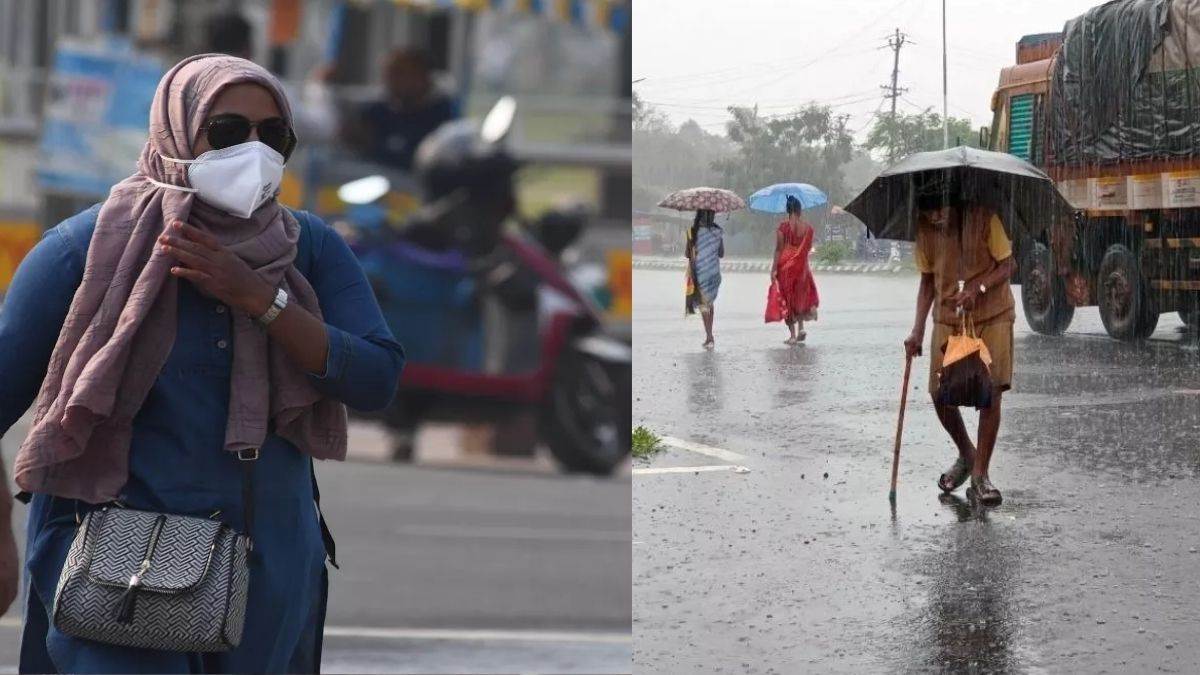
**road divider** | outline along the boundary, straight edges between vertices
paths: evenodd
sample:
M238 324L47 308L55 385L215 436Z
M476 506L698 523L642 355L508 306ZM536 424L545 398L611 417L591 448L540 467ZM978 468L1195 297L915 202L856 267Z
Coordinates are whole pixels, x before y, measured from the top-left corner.
M849 262L835 265L811 264L814 272L896 274L903 272L906 268L900 263L856 262ZM633 269L668 270L685 270L686 260L682 258L667 258L638 256L633 259ZM745 272L766 273L771 270L772 260L722 260L721 265L722 272Z

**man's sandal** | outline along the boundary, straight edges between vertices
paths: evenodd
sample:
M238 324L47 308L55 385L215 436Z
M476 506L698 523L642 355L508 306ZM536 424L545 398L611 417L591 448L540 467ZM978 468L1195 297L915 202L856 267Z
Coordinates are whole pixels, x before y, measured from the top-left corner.
M973 475L971 478L971 487L968 488L967 493L968 498L985 506L999 506L1002 502L1002 496L999 490L993 485L988 477L977 478Z
M973 464L960 456L956 460L950 469L940 476L937 483L939 488L946 493L950 493L962 486L968 479Z

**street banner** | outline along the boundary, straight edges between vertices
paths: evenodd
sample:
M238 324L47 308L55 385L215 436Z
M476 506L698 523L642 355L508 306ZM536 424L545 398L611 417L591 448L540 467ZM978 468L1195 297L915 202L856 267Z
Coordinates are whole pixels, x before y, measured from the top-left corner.
M48 89L41 141L38 179L42 190L82 196L105 197L111 186L133 173L146 138L150 108L157 85L166 70L159 61L135 51L128 42L120 39L105 39L96 41L60 41Z

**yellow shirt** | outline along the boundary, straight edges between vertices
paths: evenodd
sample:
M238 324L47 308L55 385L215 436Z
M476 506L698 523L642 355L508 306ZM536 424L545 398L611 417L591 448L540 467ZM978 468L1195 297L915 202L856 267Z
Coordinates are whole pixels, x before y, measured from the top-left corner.
M1002 220L996 215L992 215L989 224L987 247L990 254L995 261L1000 262L1012 256L1012 244L1003 227ZM914 249L914 260L917 270L923 274L934 273L933 262L934 257L931 251L934 241L933 237L928 236L929 228L919 227L918 229L916 245Z

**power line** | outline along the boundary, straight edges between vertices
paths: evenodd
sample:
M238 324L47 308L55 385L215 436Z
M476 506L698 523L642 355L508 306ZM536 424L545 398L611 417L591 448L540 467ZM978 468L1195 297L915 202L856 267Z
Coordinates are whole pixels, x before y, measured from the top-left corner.
M875 121L887 98L881 98L875 111L870 115L865 123L857 129L853 131L852 135L856 136L866 129L868 127Z
M770 121L794 116L799 112L799 108L790 112L765 115L760 115L756 118L761 121ZM877 97L873 95L868 97L825 106L834 109L847 106L860 104L868 101L875 100ZM703 129L707 129L725 127L731 120L721 120L697 125ZM883 103L887 99L881 99L879 105L873 115L877 114ZM837 117L849 117L849 115L842 114ZM860 132L861 128L852 133L856 134ZM753 107L751 106L737 106L740 107Z
M745 69L756 66L777 66L790 62L793 58L771 60L708 71L699 71L674 76L652 77L654 81L677 81L677 85L668 85L666 89L659 89L660 92L676 90L706 84L718 84L742 79ZM915 0L900 0L881 12L873 19L864 24L858 31L849 35L824 51L822 55L800 66L796 70L833 56L854 55L842 53L842 49L885 19L893 15L905 5ZM682 80L697 80L686 84L678 83ZM713 80L707 79L714 76L718 76ZM775 74L772 70L765 74ZM732 72L731 76L721 77Z
M754 104L760 109L795 109L808 104L832 104L856 98L860 98L867 94L872 94L875 89L854 92L839 96L819 99L809 99L797 102L781 103L761 102ZM647 100L646 103L652 106L693 110L726 110L729 105L709 105ZM868 98L874 98L873 94Z

